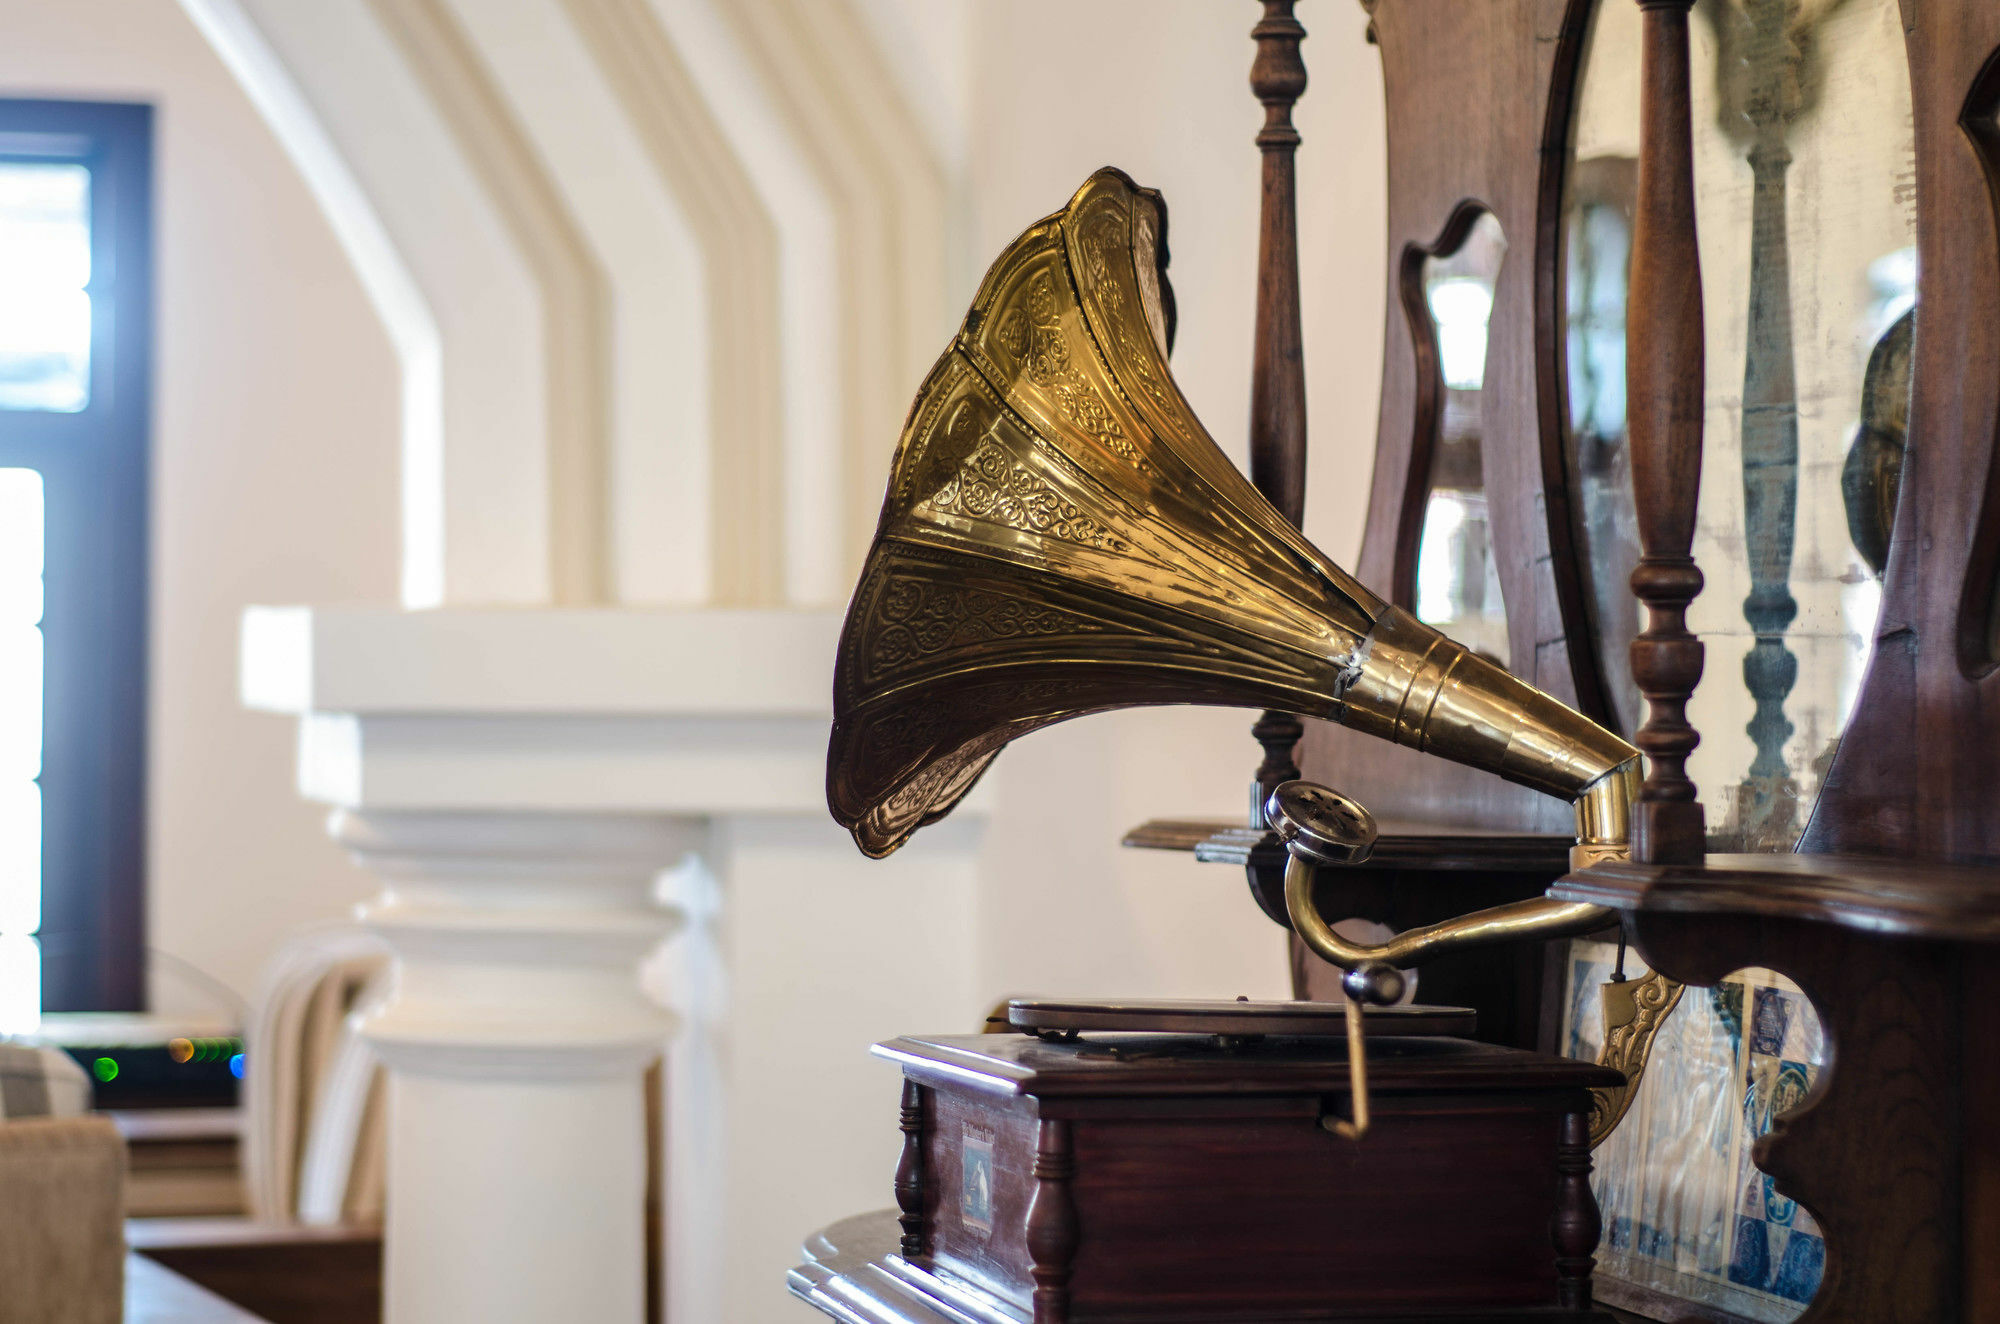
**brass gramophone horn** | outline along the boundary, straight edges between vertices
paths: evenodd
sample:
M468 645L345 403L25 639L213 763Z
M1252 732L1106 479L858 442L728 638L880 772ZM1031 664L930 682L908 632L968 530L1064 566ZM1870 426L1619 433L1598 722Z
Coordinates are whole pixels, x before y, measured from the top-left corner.
M1206 433L1177 389L1166 365L1173 324L1162 199L1112 168L1094 173L1063 210L1025 231L989 269L958 334L924 382L907 419L875 536L840 639L828 773L829 808L869 856L884 856L953 807L1007 741L1066 718L1133 705L1188 703L1267 708L1317 716L1477 767L1577 805L1577 864L1625 853L1638 754L1628 743L1374 595L1309 543L1254 489ZM1287 906L1300 935L1320 956L1350 971L1380 961L1405 968L1458 946L1594 931L1614 918L1603 908L1535 899L1403 933L1377 948L1337 936L1294 879Z

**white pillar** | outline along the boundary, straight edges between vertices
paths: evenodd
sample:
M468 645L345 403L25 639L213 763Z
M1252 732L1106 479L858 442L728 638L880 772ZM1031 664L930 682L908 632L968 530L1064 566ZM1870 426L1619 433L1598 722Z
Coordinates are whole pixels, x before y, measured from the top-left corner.
M351 607L251 609L243 633L243 693L250 706L298 718L300 792L337 809L333 831L385 884L366 916L399 952L399 992L369 1028L392 1073L387 1316L392 1324L524 1320L633 1321L639 1309L640 1071L666 1037L666 1018L643 998L633 970L648 947L685 922L651 972L683 1019L667 1081L665 1292L669 1324L761 1324L802 1310L783 1289L802 1234L855 1210L888 1205L897 1145L895 1072L867 1055L870 1041L906 1031L972 1028L990 995L976 952L983 789L889 862L866 861L825 814L825 757L838 612L452 609L417 612ZM650 904L651 875L693 853L672 906Z
M384 1318L390 1324L511 1324L574 1319L603 1324L636 1324L644 1317L645 1068L659 1056L674 1023L639 987L638 965L682 920L653 900L654 879L702 841L698 819L626 813L340 811L332 816L332 833L386 885L362 916L397 956L392 995L364 1026L390 1078Z

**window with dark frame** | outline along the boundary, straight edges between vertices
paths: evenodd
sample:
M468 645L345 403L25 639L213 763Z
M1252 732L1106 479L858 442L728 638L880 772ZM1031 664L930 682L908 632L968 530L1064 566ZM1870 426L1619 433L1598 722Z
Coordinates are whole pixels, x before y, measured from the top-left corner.
M145 1001L143 911L146 739L151 288L151 107L131 104L0 99L0 1032L31 1027L41 1011L142 1010Z

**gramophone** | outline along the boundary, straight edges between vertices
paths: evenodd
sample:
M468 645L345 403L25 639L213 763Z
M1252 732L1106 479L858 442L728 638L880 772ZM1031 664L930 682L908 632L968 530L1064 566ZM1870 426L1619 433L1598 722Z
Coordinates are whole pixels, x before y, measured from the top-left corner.
M1626 854L1639 753L1620 738L1377 596L1308 542L1237 470L1195 418L1167 368L1175 321L1162 198L1109 167L1091 175L1062 211L1031 226L990 267L958 333L924 380L906 421L877 527L840 639L828 764L828 805L868 856L885 856L957 805L1008 742L1058 721L1139 704L1231 705L1320 717L1483 770L1575 804L1574 866ZM902 1039L877 1048L904 1067L905 1162L897 1181L904 1258L1048 1319L1067 1318L1072 1292L1119 1318L1146 1318L1141 1300L1071 1282L1077 1209L1055 1216L1085 1180L1070 1127L1091 1135L1097 1162L1121 1145L1157 1168L1180 1143L1145 1128L1211 1095L1316 1100L1306 1126L1273 1153L1236 1154L1239 1163L1273 1162L1257 1198L1306 1221L1321 1216L1329 1161L1358 1181L1421 1185L1407 1147L1435 1142L1432 1198L1405 1204L1371 1189L1385 1219L1433 1217L1475 1169L1505 1188L1503 1221L1544 1229L1526 1279L1456 1299L1523 1309L1560 1298L1559 1318L1585 1311L1596 1215L1587 1190L1588 1144L1616 1124L1631 1083L1608 1069L1465 1042L1467 1012L1400 1005L1405 969L1469 945L1549 939L1606 929L1614 915L1598 906L1532 898L1398 934L1376 947L1345 939L1314 905L1313 871L1365 858L1375 833L1366 809L1333 789L1296 781L1276 789L1264 814L1289 851L1285 909L1307 947L1344 970L1345 1004L1086 1003L1019 998L1003 1017L1018 1037ZM1325 1300L1327 1282L1263 1276L1275 1303ZM1229 1150L1258 1127L1201 1114L1201 1144ZM1359 1250L1337 1269L1343 1299L1366 1302L1367 1255ZM1151 1208L1192 1229L1210 1212L1157 1194ZM1487 1172L1500 1153L1535 1155L1526 1180ZM1107 1214L1083 1239L1101 1247L1118 1238ZM1337 1161L1312 1148L1330 1133L1353 1151ZM1377 1063L1375 1134L1370 1132L1369 1052ZM1611 1040L1634 1018L1607 1004ZM1408 1302L1407 1280L1382 1299Z

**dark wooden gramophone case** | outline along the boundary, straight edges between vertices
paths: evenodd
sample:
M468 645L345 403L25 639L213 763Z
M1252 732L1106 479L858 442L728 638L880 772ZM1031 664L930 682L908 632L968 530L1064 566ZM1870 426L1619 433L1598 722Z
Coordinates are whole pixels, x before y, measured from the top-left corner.
M904 1159L897 1176L902 1252L872 1265L948 1318L999 1323L1507 1319L1570 1321L1607 1318L1590 1309L1589 1270L1599 1228L1587 1185L1589 1088L1619 1083L1617 1073L1589 1064L1463 1040L1471 1014L1453 1008L1410 1008L1370 1014L1389 1034L1368 1034L1373 1128L1356 1142L1321 1124L1350 1114L1346 1036L1085 1031L1075 1040L1017 1034L895 1038L874 1050L903 1067ZM1124 1012L1184 1025L1194 1004L1154 1005ZM1240 1005L1221 1003L1214 1014L1240 1017Z

